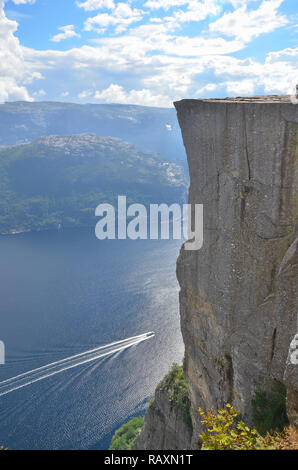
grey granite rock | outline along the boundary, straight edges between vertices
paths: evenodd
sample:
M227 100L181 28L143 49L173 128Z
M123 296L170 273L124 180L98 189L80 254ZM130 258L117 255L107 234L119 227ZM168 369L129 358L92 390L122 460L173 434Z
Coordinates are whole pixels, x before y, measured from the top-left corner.
M240 411L247 422L251 423L251 400L257 390L269 391L273 379L285 380L288 390L288 414L292 423L297 426L298 406L298 365L287 360L290 342L297 330L298 296L297 270L298 264L297 240L298 232L298 105L292 104L289 97L271 96L212 100L183 100L175 104L187 154L190 174L189 204L204 204L204 244L200 251L187 251L182 247L177 264L177 276L181 287L180 296L181 327L185 345L186 374L192 406L193 433L191 447L196 449L202 429L197 408L223 407L229 401ZM170 449L186 448L181 433L177 431L180 422L172 418L166 402L167 397L156 397L161 404L163 420L153 409L148 411L137 448L164 449L165 441Z
M171 405L167 391L157 389L155 393L155 397L154 401L149 408L146 415L144 425L140 433L133 446L133 450L186 450L190 448L192 433L192 429L184 422L182 413L180 409Z
M221 407L228 401L241 411L247 421L251 422L251 399L257 389L269 390L272 379L283 379L290 340L296 332L297 314L297 242L298 176L298 106L291 103L287 97L263 97L255 98L224 100L185 100L175 103L188 159L190 174L189 203L204 204L204 244L200 251L187 251L182 248L177 265L177 275L181 287L180 298L181 323L186 352L186 372L191 395L194 430L193 447L201 430L197 408Z

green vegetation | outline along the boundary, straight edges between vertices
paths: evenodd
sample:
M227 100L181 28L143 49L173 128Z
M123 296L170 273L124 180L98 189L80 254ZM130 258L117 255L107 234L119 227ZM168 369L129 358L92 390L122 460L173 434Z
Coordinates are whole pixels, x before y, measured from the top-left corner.
M115 433L112 439L111 444L109 450L130 450L132 447L132 445L144 423L144 418L140 417L135 417L128 422L121 426Z
M281 381L274 380L271 387L271 391L267 393L263 391L257 391L253 400L252 399L253 412L252 416L254 425L260 434L264 436L269 432L276 431L282 431L287 424L288 426L288 420L286 412L286 387Z
M154 404L155 400L154 397L151 397L149 400L148 405L149 403L149 408L154 408Z
M201 450L275 450L298 449L298 433L291 427L285 428L282 433L267 434L263 436L255 429L250 428L241 420L239 412L234 409L232 405L227 404L225 408L221 409L216 413L212 407L208 412L204 412L200 407L199 410L202 424L206 427L206 431L200 435L201 446Z
M232 358L231 355L227 354L225 354L225 357L228 362L232 362Z
M127 203L137 202L145 204L165 202L169 204L182 201L186 188L186 180L185 171L182 166L165 160L157 154L140 149L117 138L106 138L93 134L43 137L29 144L0 148L0 234L24 231L86 226L95 226L98 220L95 216L95 208L101 203L109 203L117 207L117 196L123 194L127 196Z
M256 448L258 436L259 436L258 432L247 427L243 421L239 419L239 412L233 408L230 404L227 404L225 408L220 410L216 414L213 408L206 413L199 407L199 412L202 418L201 421L206 427L207 431L199 436L202 443L201 450L232 450L245 449L247 450Z
M192 423L190 413L190 403L188 386L185 375L183 367L175 363L170 371L158 386L157 389L163 390L167 391L169 400L172 405L182 411L183 420L187 426L192 427Z

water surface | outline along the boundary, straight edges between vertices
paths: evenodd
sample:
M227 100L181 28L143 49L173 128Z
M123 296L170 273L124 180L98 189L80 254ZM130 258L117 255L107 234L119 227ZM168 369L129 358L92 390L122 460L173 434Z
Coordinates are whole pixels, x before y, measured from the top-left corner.
M156 337L113 355L66 371L0 397L0 443L13 449L104 449L108 447L113 431L133 415L143 414L157 384L174 361L180 362L183 355L183 346L180 332L178 308L178 287L175 274L175 265L181 242L167 241L96 240L92 228L68 231L31 233L0 238L0 338L6 344L6 364L0 367L0 381L47 364L108 343L150 331L155 331Z

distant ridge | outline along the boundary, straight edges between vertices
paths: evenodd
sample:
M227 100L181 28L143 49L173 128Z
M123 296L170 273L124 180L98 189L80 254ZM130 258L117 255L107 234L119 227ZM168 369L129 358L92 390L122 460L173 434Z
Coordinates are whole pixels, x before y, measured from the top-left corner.
M89 133L94 133L104 136L118 137L140 147L160 154L169 159L185 159L185 152L182 141L181 134L176 117L176 112L174 108L162 108L134 105L112 104L83 104L56 102L29 102L19 101L0 104L0 146L9 145L33 141L39 137L52 134L59 135Z
M99 203L116 204L118 195L127 195L128 203L135 202L146 204L181 202L186 194L187 178L184 167L178 163L165 159L156 153L142 149L118 138L100 136L96 134L86 133L73 135L52 135L38 138L33 142L4 147L0 148L0 233L5 234L25 231L96 225L95 209Z

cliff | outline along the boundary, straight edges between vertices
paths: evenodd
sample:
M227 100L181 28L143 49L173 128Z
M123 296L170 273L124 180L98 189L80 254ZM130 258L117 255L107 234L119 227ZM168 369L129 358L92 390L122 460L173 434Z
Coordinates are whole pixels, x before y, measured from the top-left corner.
M192 426L190 414L190 406L188 388L183 369L182 367L176 364L159 385L156 390L154 399L151 403L147 412L144 425L138 437L133 445L133 450L162 450L166 449L177 450L185 450L190 448L192 433Z
M220 407L230 401L243 415L251 423L251 400L257 390L268 390L273 379L283 380L289 346L297 326L297 259L298 159L298 107L284 98L268 97L243 100L209 100L205 101L185 100L175 104L187 153L190 172L189 203L204 204L204 244L202 250L191 252L182 250L177 265L177 275L181 287L180 298L181 325L186 351L186 372L190 390L195 440L200 430L197 408Z
M171 405L167 392L159 390L155 394L154 402L149 408L146 415L144 426L133 447L134 450L170 450L186 450L190 448L191 438L192 434L191 429L184 423L181 412Z
M229 401L239 410L247 422L251 425L252 399L256 391L269 391L274 379L285 381L288 387L288 414L293 423L297 422L297 366L287 359L290 343L297 330L297 314L298 292L297 284L298 190L298 107L290 102L288 97L273 96L218 100L183 100L175 104L187 154L190 174L189 204L204 204L204 244L200 251L187 251L182 247L177 264L177 276L181 287L180 296L181 327L185 345L185 367L191 402L191 412L194 431L191 446L196 448L201 427L197 409L219 408ZM147 448L164 448L161 440L157 444L156 439L146 443ZM157 422L149 412L151 427ZM162 429L159 436L164 439Z

